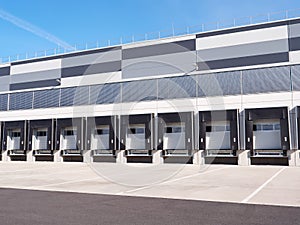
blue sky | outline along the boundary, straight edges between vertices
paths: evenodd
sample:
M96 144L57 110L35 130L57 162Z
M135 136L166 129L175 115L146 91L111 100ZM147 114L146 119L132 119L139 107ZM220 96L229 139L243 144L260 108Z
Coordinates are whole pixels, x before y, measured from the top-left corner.
M235 18L285 10L290 9L299 9L298 15L300 15L300 0L150 0L146 1L138 0L128 0L124 1L112 0L107 1L101 0L70 1L64 0L34 0L18 1L14 0L8 1L9 0L0 2L0 9L34 25L55 36L67 43L72 45L77 44L82 44L89 42L103 41L108 39L117 40L122 36L127 37L133 34L142 34L148 32L163 30L172 28L172 23L175 28ZM0 57L22 53L54 48L58 45L23 29L7 21L0 18L0 27L1 31L0 40Z

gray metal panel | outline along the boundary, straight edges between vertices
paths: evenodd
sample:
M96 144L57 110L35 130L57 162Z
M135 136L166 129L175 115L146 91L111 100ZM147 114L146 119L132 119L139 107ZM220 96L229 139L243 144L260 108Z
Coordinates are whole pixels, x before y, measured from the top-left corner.
M10 84L10 90L19 90L35 88L48 87L60 86L60 82L58 80L54 79L52 80L43 80L31 82L21 83Z
M69 106L73 106L74 99L76 90L76 87L73 87L69 88L65 88L61 89L60 106L62 107Z
M33 93L34 92L20 92L18 93L11 93L9 96L9 110L17 110L28 109L32 109Z
M73 104L76 105L88 105L89 103L89 86L83 86L81 87L77 87L75 93L74 100Z
M85 65L103 63L113 61L120 61L121 59L121 50L112 50L106 52L90 54L86 55L75 56L62 59L62 68L68 67L72 67L81 65Z
M215 69L227 68L236 67L246 66L257 65L267 64L283 62L288 62L289 60L289 54L288 52L285 52L281 53L269 54L263 55L251 56L236 58L227 59L210 61L202 62L198 62L198 67L200 71Z
M90 104L104 104L119 103L120 101L121 88L121 84L119 83L113 83L109 84L99 85L90 86Z
M21 74L17 74L11 75L11 82L12 84L17 83L24 83L28 82L37 81L47 80L56 79L60 78L61 74L61 69L55 69L51 70L42 71L26 73Z
M34 94L34 99L33 108L35 109L40 108L44 108L59 107L59 101L60 93L60 89L54 89L52 90L47 90L35 91Z
M3 76L10 75L10 66L6 67L4 67L0 68L0 77Z
M289 25L289 37L291 38L300 37L300 23L296 24L293 24Z
M0 111L7 111L8 109L8 94L1 94L0 97Z
M298 65L294 66L291 66L291 72L292 82L292 86L294 91L300 91L300 66Z
M300 50L300 37L296 37L294 38L290 38L289 41L289 50L291 51L295 51Z
M61 75L62 78L69 77L78 76L94 74L112 72L116 72L121 70L121 61L115 61L111 62L101 63L88 65L78 66L74 67L62 68Z
M138 81L126 82L122 84L122 102L135 102L151 100L156 100L157 98L157 84L156 80L141 80L143 81Z
M233 72L227 72L212 74L208 74L198 75L198 97L213 96L235 95L241 94L240 73L239 71L235 71Z
M174 42L170 43L159 44L147 46L125 49L122 52L122 59L128 59L144 57L160 55L176 53L180 52L193 51L197 48L196 47L195 39L190 39L192 40L187 40Z
M0 75L0 92L4 92L9 91L10 77L11 76L3 76L1 77Z
M211 61L221 59L233 58L237 58L247 56L252 56L270 54L274 53L287 52L289 51L288 40L289 39L280 39L282 40L277 40L262 42L253 43L238 45L223 47L209 49L199 50L197 52L197 61Z
M196 97L196 81L195 76L184 76L180 77L167 78L159 79L158 82L158 99L170 99L185 98Z
M189 52L169 54L170 55L161 55L143 58L134 59L130 60L122 60L122 78L131 78L151 76L155 75L159 75L179 73L187 73L192 71L195 69L196 57L196 51L189 51Z
M266 93L271 92L275 92L290 91L291 87L290 74L289 67L272 67L274 68L269 68L249 70L243 71L242 79L243 85L243 94Z

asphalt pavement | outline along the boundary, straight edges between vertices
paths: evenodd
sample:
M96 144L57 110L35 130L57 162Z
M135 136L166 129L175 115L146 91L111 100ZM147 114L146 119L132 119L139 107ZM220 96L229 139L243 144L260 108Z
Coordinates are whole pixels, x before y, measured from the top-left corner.
M300 225L300 208L295 207L273 206L249 204L227 203L202 201L141 197L134 197L111 195L92 194L29 190L7 189L0 189L0 200L1 204L0 213L0 225L96 225L127 225L146 225L151 224L160 225L191 225L195 224L200 225L261 225Z

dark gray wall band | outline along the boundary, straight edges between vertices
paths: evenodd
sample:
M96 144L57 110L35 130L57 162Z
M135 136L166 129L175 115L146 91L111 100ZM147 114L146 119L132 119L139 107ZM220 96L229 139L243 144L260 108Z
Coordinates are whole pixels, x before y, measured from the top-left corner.
M295 51L300 50L300 37L297 37L293 38L289 38L289 51Z
M229 59L218 60L205 62L198 62L197 64L199 69L197 70L201 71L213 69L229 68L234 67L249 66L253 65L272 64L270 63L288 62L289 60L289 55L288 51L283 53L270 54L264 55L252 56L244 57Z
M60 84L57 79L53 79L51 80L44 80L31 82L21 83L10 84L10 90L20 90L33 88L50 87L55 86L59 86Z
M162 55L176 53L190 51L194 51L196 48L196 43L194 38L190 40L181 41L170 43L153 45L149 46L138 47L129 49L124 49L122 52L122 59L130 59L144 57Z
M79 66L66 68L62 68L61 75L62 78L78 76L94 74L100 73L115 72L121 71L121 61L116 61L112 62L109 62L96 64Z
M8 66L9 67L4 67L0 68L0 76L3 76L10 75L10 67Z

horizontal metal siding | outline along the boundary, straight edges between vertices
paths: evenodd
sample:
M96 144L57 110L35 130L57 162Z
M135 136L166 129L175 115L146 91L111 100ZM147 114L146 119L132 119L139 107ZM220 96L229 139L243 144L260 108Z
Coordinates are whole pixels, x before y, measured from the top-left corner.
M73 106L74 99L75 95L76 88L74 87L70 87L72 88L65 88L61 89L61 93L60 104L61 107L72 106Z
M213 96L214 96L236 95L241 94L240 72L238 71L234 71L236 72L229 72L210 74L197 75L198 83L198 97Z
M300 67L298 64L297 66L292 66L291 69L292 87L295 92L296 91L300 91Z
M137 101L137 102L141 101L156 100L157 98L157 84L156 80L145 80L143 81L138 81L126 82L122 84L122 102L133 102Z
M34 92L21 92L19 93L13 93L9 95L9 109L12 110L19 110L32 109L33 93Z
M89 86L84 86L82 87L77 87L75 93L74 97L74 101L73 104L78 106L79 105L88 105L89 103Z
M8 94L1 94L0 97L0 111L7 111L8 109Z
M111 83L113 84L108 84L91 86L90 89L90 104L107 104L118 103L120 102L121 88L121 84L119 83Z
M33 108L35 109L42 108L46 108L59 107L60 89L52 89L54 90L49 90L35 91L34 94L34 99Z
M261 93L290 91L291 88L290 73L289 67L272 67L274 68L269 68L249 70L243 71L242 78L243 90L243 94L250 94Z
M158 99L170 99L187 98L196 97L196 81L195 76L182 76L184 77L180 77L168 78L158 79Z

